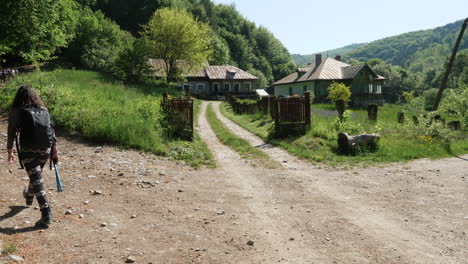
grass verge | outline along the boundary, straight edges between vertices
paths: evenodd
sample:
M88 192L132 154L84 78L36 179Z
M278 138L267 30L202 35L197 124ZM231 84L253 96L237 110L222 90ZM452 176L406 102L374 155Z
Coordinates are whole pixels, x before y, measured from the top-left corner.
M170 140L164 139L159 121L160 117L160 104L164 91L176 97L178 92L154 82L147 82L129 85L124 84L107 75L97 72L77 70L58 70L50 72L34 72L30 74L22 75L8 82L5 88L0 91L0 111L7 113L9 109L13 98L20 84L27 84L33 86L38 92L48 108L57 126L70 131L77 131L86 138L97 143L112 144L126 148L132 148L183 161L194 167L213 164L213 160L204 143L196 135L193 142Z
M373 165L383 162L393 162L406 161L421 158L444 158L468 153L468 136L463 132L456 132L452 141L448 143L425 137L415 136L414 128L408 119L404 125L397 124L397 113L402 110L400 105L386 105L379 109L378 122L371 122L367 120L367 112L363 110L352 110L353 126L357 126L362 131L367 133L378 132L381 136L378 151L371 153L365 152L350 156L337 154L335 150L337 146L337 131L335 125L336 114L331 106L323 105L312 105L312 127L304 136L279 139L269 139L269 134L274 124L270 117L261 114L245 115L235 115L228 103L223 103L221 109L223 114L239 125L269 142L280 147L297 156L318 163L324 163L334 166L360 166Z
M276 166L275 162L270 159L268 155L252 146L248 142L241 138L236 136L227 129L217 117L212 108L212 104L209 104L207 110L207 119L211 127L220 141L234 150L240 154L242 158L252 161L254 165L256 165L267 168L275 168Z

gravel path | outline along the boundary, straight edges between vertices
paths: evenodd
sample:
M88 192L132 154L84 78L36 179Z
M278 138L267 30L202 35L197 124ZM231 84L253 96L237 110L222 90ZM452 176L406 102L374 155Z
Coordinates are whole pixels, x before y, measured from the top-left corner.
M66 193L60 194L48 189L56 220L51 228L41 231L30 227L39 216L38 210L23 207L22 188L26 184L24 171L17 170L17 165L6 165L6 153L0 151L0 175L2 179L2 191L0 195L0 241L16 241L18 250L15 254L23 256L27 263L125 263L128 257L134 257L137 263L467 263L466 234L467 221L466 194L467 160L455 158L432 161L424 159L408 163L376 168L341 170L322 169L291 156L282 150L267 145L260 148L285 167L277 169L254 168L233 151L218 141L206 120L205 113L208 102L203 102L197 130L216 158L217 168L194 170L184 165L152 155L91 144L81 140L59 137L62 158L61 171ZM254 146L263 145L261 140L221 116L218 103L212 103L219 117L235 133L245 138ZM0 120L0 148L4 148L6 128L5 120ZM55 184L52 172L46 170L46 183L52 188ZM92 190L99 190L102 194L92 195ZM72 214L64 214L71 209Z

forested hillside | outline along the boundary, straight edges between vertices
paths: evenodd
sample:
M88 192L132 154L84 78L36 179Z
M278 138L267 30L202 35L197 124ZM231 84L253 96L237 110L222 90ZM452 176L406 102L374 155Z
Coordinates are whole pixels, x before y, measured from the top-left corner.
M242 16L233 5L216 4L209 0L137 0L133 1L119 0L68 0L53 2L43 0L35 1L35 6L31 7L21 1L6 0L0 3L0 24L4 30L0 34L0 61L4 66L25 63L46 61L58 56L64 58L75 66L106 72L113 71L118 55L124 52L138 54L138 44L135 40L141 38L144 27L156 11L165 8L188 11L195 19L208 25L210 30L210 47L212 51L208 61L212 64L232 64L259 76L265 84L283 77L293 71L295 66L288 51L278 39L266 28L257 26Z
M352 44L345 46L341 48L334 49L320 52L316 52L322 54L322 56L334 57L337 55L342 55L354 50L367 44L365 43L355 43L357 44ZM297 65L302 66L306 65L315 61L315 52L314 54L304 55L296 54L292 54L292 57L294 61Z
M373 58L378 58L387 63L400 66L412 72L420 72L424 73L430 70L443 65L450 54L453 48L456 39L460 31L463 20L460 20L453 23L433 29L411 32L371 42L357 49L344 54L344 59L349 59L353 58L363 62ZM459 50L468 49L468 34L465 34L460 46Z

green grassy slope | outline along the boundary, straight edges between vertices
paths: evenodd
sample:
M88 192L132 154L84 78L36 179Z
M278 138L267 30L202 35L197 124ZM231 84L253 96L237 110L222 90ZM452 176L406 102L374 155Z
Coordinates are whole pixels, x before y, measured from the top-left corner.
M115 144L119 146L133 148L186 161L195 167L205 164L210 164L212 159L204 143L197 136L193 142L173 141L168 141L163 138L159 125L160 103L163 91L174 95L178 94L171 89L160 87L155 83L143 83L135 85L125 85L112 79L108 76L97 72L74 70L61 70L52 72L36 72L27 75L23 75L9 82L4 90L0 92L0 111L7 112L17 89L22 83L31 85L36 88L47 106L57 126L72 131L77 131L87 138L95 142Z

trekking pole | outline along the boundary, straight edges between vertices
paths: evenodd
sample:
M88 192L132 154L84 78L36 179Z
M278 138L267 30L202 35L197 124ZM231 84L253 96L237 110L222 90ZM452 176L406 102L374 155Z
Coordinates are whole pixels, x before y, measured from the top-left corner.
M57 187L58 192L63 192L63 187L61 181L60 175L59 173L58 164L54 162L55 173L56 177Z
M57 187L57 191L59 192L63 192L63 187L61 182L61 178L60 176L57 162L53 161L54 148L52 146L50 156L50 169L52 169L52 165L53 163L56 179Z

